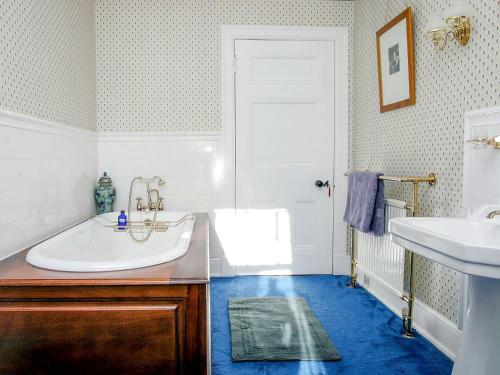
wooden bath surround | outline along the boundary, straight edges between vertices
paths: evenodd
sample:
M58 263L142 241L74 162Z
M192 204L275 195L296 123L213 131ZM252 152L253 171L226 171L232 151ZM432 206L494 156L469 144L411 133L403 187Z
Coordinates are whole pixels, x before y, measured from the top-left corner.
M93 273L82 273L51 271L33 267L25 261L27 249L0 262L0 374L206 374L208 370L209 342L209 325L208 218L207 214L196 214L196 221L189 250L182 258L163 264L134 270Z

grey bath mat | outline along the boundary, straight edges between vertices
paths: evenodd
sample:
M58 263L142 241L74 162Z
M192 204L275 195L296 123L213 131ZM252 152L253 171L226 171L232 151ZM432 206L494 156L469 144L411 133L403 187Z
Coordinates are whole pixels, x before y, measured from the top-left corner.
M305 300L299 297L290 298L284 297L259 297L230 299L229 304L229 316L231 329L232 357L234 361L275 361L298 360L318 360L333 361L340 360L341 357L324 329Z

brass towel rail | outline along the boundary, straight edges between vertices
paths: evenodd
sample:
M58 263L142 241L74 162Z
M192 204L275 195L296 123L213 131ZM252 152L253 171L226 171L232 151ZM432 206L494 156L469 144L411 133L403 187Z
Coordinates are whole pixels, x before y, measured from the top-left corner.
M414 253L406 249L410 257L409 264L410 271L409 280L409 286L407 295L402 294L401 299L407 303L407 307L402 309L402 320L403 326L402 331L402 335L409 338L413 337L413 320L415 280L414 274L415 272L415 260ZM406 207L409 211L412 218L418 215L419 205L419 183L427 183L431 186L434 186L437 182L437 177L435 173L431 173L427 176L403 176L399 177L382 175L378 177L379 180L390 181L413 184L412 199L411 203L406 202ZM356 288L356 267L354 239L354 228L350 226L351 230L351 257L350 278L349 287ZM343 174L348 177L351 172L347 172Z
M427 176L403 176L399 177L382 175L378 177L378 179L383 180L399 182L425 183L423 182L425 182L432 186L437 182L437 178L435 174L431 173ZM351 172L347 172L343 175L348 176L352 173Z

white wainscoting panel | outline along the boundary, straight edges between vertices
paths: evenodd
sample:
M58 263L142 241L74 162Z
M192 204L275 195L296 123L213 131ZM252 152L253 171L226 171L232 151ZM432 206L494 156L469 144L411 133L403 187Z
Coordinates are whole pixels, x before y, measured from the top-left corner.
M0 255L1 260L58 232L90 217L95 214L95 206L93 196L93 190L96 177L97 155L97 137L95 131L83 130L6 111L0 111Z
M500 135L500 106L465 112L463 174L463 211L462 216L469 217L473 215L483 217L490 211L497 208L487 206L500 204L500 151L493 148L473 144L466 141L478 138L490 138ZM460 284L461 293L458 324L461 328L468 311L468 284L467 275L461 275Z
M464 177L463 206L465 211L463 216L468 216L472 214L482 205L495 204L500 204L500 151L490 147L486 147L475 145L466 141L477 138L489 138L500 135L500 106L469 112L465 114L464 144L464 166L463 173Z

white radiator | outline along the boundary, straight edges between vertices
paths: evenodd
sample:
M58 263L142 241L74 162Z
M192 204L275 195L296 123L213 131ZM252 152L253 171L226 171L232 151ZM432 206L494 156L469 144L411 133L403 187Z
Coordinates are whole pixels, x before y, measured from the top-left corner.
M388 223L391 218L408 216L405 207L405 202L397 200L386 199L385 204L385 234L381 237L377 237L356 231L357 239L357 253L356 255L358 267L365 272L367 272L378 278L400 293L403 292L404 274L404 248L395 244L390 240L388 232Z

